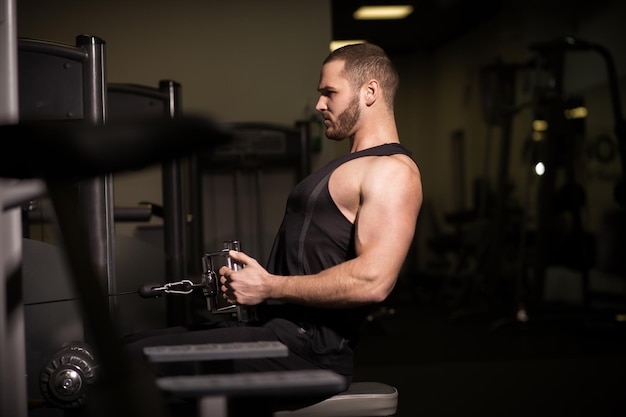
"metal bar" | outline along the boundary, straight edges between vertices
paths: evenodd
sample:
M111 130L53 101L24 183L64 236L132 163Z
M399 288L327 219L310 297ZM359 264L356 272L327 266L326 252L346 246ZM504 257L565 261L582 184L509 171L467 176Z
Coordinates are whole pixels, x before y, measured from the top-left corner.
M27 396L24 317L23 310L21 267L22 252L21 239L21 220L20 211L17 207L5 212L4 208L13 204L5 199L16 185L0 182L0 255L0 369L0 415L6 416L27 417ZM0 124L13 124L19 121L16 15L15 0L0 0L0 92Z
M177 280L187 276L186 242L185 231L185 211L183 183L183 158L164 162L161 167L162 176L164 242L166 265L166 280ZM170 326L188 324L191 315L188 299L179 297L167 297L167 321ZM159 84L159 89L167 94L170 101L164 117L176 118L180 116L181 96L181 87L179 83L163 79Z

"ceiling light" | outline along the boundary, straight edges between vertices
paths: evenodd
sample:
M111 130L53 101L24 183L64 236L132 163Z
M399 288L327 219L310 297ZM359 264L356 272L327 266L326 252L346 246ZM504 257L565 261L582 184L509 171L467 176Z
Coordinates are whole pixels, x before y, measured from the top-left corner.
M409 5L394 5L390 6L363 6L361 7L353 13L353 17L358 20L375 20L398 19L403 19L413 12L413 7Z
M365 43L365 41L363 40L335 40L330 42L330 50L331 52L341 47L352 44L358 44Z

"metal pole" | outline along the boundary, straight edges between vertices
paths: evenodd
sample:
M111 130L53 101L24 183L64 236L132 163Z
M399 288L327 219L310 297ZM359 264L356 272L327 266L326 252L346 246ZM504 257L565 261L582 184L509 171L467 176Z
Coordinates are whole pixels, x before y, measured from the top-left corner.
M183 169L184 163L183 158L164 162L161 167L162 175L164 240L164 248L166 260L166 281L174 281L187 277L186 241L185 234L185 211L183 181ZM189 324L190 316L189 302L185 297L167 297L167 321L169 326ZM173 81L164 80L159 83L160 90L169 94L169 108L165 117L176 118L180 116L181 100L181 85Z
M22 294L21 265L22 252L21 239L21 215L19 207L5 210L5 202L15 184L3 180L0 184L0 369L0 415L6 416L27 417L27 394L24 316ZM17 39L15 2L10 0L0 0L0 92L0 124L13 124L19 121L19 113L17 66Z

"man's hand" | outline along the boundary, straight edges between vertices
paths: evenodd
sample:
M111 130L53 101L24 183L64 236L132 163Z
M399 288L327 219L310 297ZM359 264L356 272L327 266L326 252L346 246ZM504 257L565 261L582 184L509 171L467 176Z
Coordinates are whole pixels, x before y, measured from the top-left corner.
M220 288L224 298L229 302L233 304L248 305L256 305L266 300L270 296L271 290L271 275L254 259L244 253L230 250L229 255L234 261L244 267L236 271L225 266L219 269L221 287Z

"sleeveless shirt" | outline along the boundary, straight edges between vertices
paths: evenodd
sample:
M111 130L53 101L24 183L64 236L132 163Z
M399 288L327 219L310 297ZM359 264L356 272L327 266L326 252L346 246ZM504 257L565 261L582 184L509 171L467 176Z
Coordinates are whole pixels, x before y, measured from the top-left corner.
M331 174L341 165L358 158L369 156L388 156L396 154L403 154L412 157L411 152L402 145L395 143L389 143L344 155L334 160L296 185L288 197L284 217L275 239L266 268L270 273L278 275L304 275L315 274L323 270L356 257L355 244L355 226L341 212L331 197L328 185ZM328 327L350 342L355 340L358 329L371 307L363 307L343 309L316 308L269 301L258 306L262 317L281 317L292 321L309 323Z

